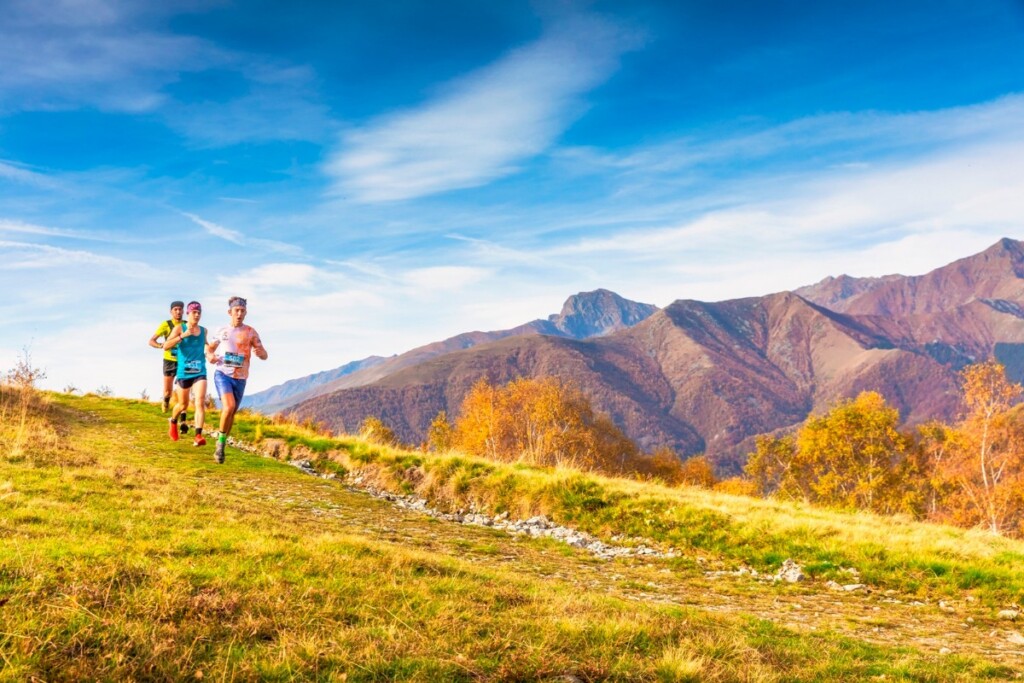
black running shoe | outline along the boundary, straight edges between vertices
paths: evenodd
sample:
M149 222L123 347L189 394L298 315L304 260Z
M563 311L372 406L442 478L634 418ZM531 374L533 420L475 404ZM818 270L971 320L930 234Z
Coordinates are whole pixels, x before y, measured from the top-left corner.
M218 439L214 454L215 461L219 464L223 464L225 459L225 442Z

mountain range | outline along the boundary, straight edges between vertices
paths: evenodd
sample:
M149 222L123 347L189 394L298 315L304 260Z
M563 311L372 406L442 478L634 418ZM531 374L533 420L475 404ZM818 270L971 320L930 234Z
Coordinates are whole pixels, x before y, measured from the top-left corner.
M386 359L373 357L255 394L260 410L284 410L301 419L314 418L335 429L354 429L365 416L379 416L407 442L418 442L439 410L454 414L468 390L482 376L497 384L522 376L555 375L574 382L645 450L668 444L683 457L705 452L723 473L739 469L755 435L794 427L839 399L868 389L880 391L910 425L934 418L953 420L959 411L958 373L966 364L994 356L1006 365L1012 379L1024 378L1024 243L1005 238L986 250L920 276L893 275L877 278L833 277L793 291L712 303L681 299L662 309L629 301L605 289L571 296L559 314L505 331L467 333Z

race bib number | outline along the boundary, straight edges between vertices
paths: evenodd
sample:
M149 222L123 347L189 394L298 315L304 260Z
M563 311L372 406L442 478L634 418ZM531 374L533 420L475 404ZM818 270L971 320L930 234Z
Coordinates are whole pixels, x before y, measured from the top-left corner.
M195 374L199 374L202 370L202 363L201 359L187 360L184 365L184 372L186 375Z
M243 366L245 358L243 354L229 352L225 352L223 360L223 364L228 367L239 368Z

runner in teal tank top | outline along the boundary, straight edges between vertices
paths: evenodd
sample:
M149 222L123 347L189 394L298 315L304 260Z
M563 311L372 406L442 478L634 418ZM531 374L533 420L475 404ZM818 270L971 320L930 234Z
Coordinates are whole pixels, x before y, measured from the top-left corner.
M176 379L181 386L181 380L195 380L201 378L206 379L206 361L205 352L207 329L197 325L193 326L186 322L182 326L182 336L177 348L178 352ZM191 331L197 328L199 331L198 335ZM191 387L191 383L185 388Z
M178 415L187 411L191 394L195 392L195 437L193 445L197 447L207 445L202 433L204 425L207 383L206 360L207 329L198 325L201 314L201 306L198 301L188 303L186 316L187 322L177 325L164 344L165 348L177 347L177 369L176 373L177 401L169 421L168 434L173 441L179 440Z

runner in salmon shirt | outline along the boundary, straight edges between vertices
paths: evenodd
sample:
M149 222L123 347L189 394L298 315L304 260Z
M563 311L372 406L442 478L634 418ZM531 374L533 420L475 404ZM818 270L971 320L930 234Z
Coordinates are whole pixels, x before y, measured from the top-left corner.
M253 353L263 361L269 356L255 329L243 323L247 312L247 303L244 298L235 296L229 299L229 309L230 325L221 328L212 335L207 346L207 360L215 365L214 382L221 400L220 432L214 455L216 462L223 463L226 441L233 424L234 416L242 401L249 369L250 358Z

